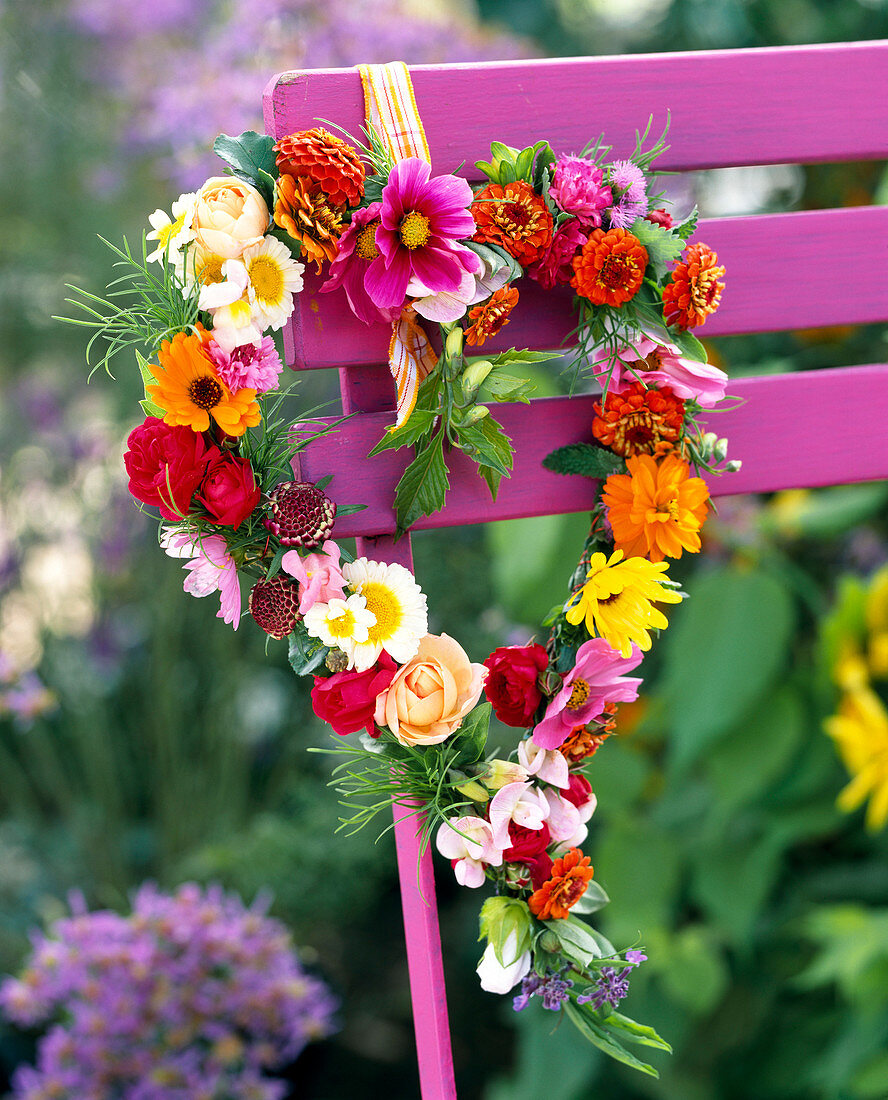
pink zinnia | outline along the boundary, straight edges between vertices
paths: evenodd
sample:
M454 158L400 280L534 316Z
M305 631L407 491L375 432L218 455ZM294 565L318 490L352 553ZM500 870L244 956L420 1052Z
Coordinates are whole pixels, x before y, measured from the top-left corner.
M594 363L601 365L595 374L603 386L607 382L608 391L621 393L637 381L670 387L675 395L683 400L694 399L703 407L710 408L723 399L728 378L724 371L712 365L683 357L679 348L665 339L655 339L645 333L640 333L630 345L617 348L613 355L603 348L594 354Z
M602 212L612 201L612 190L603 184L603 170L589 160L569 155L558 159L549 193L562 210L575 216L587 228L601 227Z
M372 301L382 309L401 308L410 280L415 278L430 293L458 291L465 272L478 273L482 267L474 252L457 244L458 240L471 237L475 229L474 219L468 208L474 198L468 182L451 174L432 178L430 165L418 158L408 158L395 165L382 192L380 225L375 234L375 243L381 254L367 269L364 286Z
M241 594L238 574L234 560L228 553L225 538L215 535L202 537L198 542L187 532L166 529L161 544L169 556L182 558L195 555L182 567L190 572L183 585L185 591L198 598L206 597L217 591L220 593L220 609L216 615L237 630L241 613Z
M350 307L355 315L366 324L385 322L391 323L397 316L398 310L383 310L375 304L365 289L365 277L371 263L382 255L375 241L375 232L378 227L382 205L379 201L354 211L351 222L339 239L337 255L330 265L329 277L320 289L322 293L328 293L340 287L344 290Z
M323 543L322 553L310 553L303 557L295 550L288 551L281 560L281 568L299 582L301 593L299 608L299 614L304 616L316 602L327 603L333 598L346 599L345 589L346 583L340 568L340 550L335 541L328 540Z
M206 350L216 366L219 377L233 393L243 388L253 388L258 394L267 392L278 387L283 365L277 352L272 336L264 336L258 347L250 343L238 346L229 352L213 339Z
M575 218L562 224L555 232L548 250L541 259L527 268L526 274L540 283L543 288L548 290L557 285L565 285L569 283L574 274L572 259L587 241L588 233L584 228L579 219Z
M574 666L565 678L561 689L550 703L542 720L534 729L531 739L543 749L557 749L574 729L600 717L608 703L636 700L641 679L622 675L637 667L643 658L640 649L633 645L631 657L625 658L602 638L593 638L581 645L577 652Z

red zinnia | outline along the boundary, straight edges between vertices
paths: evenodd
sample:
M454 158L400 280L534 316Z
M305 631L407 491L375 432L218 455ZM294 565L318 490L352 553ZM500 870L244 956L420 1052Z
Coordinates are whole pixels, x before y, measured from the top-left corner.
M605 447L624 457L641 453L658 454L670 451L679 438L683 422L685 402L674 395L670 388L646 389L643 383L635 382L620 394L610 391L603 405L599 402L594 405L595 415L592 427L593 435Z
M520 180L503 185L491 184L482 189L476 196L470 208L477 226L473 239L480 243L488 242L500 246L517 260L525 268L541 259L551 244L554 224L551 213L543 200L526 181Z
M725 267L717 265L718 255L704 244L695 244L687 249L685 261L677 265L673 273L672 282L665 287L663 294L664 316L668 324L675 324L684 329L695 327L704 323L707 316L718 309L725 283L719 280L725 273Z
M606 233L600 229L594 230L580 252L572 261L574 273L571 283L579 295L587 298L597 305L620 306L634 296L641 287L648 260L648 253L635 236L622 228L613 228Z
M567 918L570 909L586 891L589 882L593 876L593 869L590 865L590 858L576 848L572 848L566 855L555 860L552 867L551 877L529 897L528 905L532 913L541 920Z

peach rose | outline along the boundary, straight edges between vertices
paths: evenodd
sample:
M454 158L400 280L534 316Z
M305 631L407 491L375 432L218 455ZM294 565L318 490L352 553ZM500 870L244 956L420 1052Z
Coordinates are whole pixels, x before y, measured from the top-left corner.
M234 177L224 176L208 178L198 193L193 224L197 241L212 253L228 259L240 258L245 249L259 243L263 238L269 223L269 210L261 195L253 186Z
M378 725L388 727L400 743L406 745L427 745L441 743L455 731L479 700L487 670L483 665L471 663L461 646L445 633L439 636L428 634L420 640L418 654L399 670L388 688L377 696L374 719Z

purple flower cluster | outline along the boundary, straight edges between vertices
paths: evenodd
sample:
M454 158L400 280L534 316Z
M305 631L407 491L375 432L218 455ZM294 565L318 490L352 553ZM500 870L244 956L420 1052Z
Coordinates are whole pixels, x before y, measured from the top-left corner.
M36 718L54 709L57 704L56 699L34 672L30 670L20 671L0 650L0 718L9 714L20 728L28 728Z
M569 999L569 991L573 986L573 981L564 977L565 971L550 971L544 977L532 972L523 979L520 993L513 998L513 1008L516 1012L524 1009L528 1004L532 996L539 996L542 1001L543 1008L552 1011L559 1011L563 1003Z
M629 976L634 968L648 958L642 952L635 950L626 951L625 959L628 965L618 971L613 967L607 966L601 968L595 985L576 998L578 1004L590 1003L596 1010L605 1007L615 1008L629 993Z
M607 211L611 227L628 229L637 218L646 216L648 209L645 178L641 169L630 161L615 161L609 167L609 182L613 193L614 203Z
M56 922L49 936L37 935L29 964L19 979L7 979L0 988L0 1005L11 1020L23 1026L51 1025L39 1044L36 1068L22 1066L15 1073L12 1097L21 1100L197 1100L281 1100L288 1086L264 1074L291 1062L309 1041L329 1034L335 1004L325 984L303 973L285 927L266 915L263 903L246 908L237 896L188 883L170 897L148 883L136 893L131 917L107 911L87 912L83 904L72 904L73 916Z

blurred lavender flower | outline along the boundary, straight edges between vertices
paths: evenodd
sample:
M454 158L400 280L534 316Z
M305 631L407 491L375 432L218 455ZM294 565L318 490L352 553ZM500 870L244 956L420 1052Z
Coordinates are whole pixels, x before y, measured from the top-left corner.
M14 1100L88 1100L115 1096L123 1100L219 1100L231 1096L278 1100L288 1091L284 1083L264 1075L291 1062L309 1041L331 1033L334 1002L324 983L303 973L285 927L267 916L262 901L246 908L237 896L187 883L170 897L148 883L138 890L130 917L107 911L87 912L81 899L71 898L72 917L57 921L48 936L34 935L34 952L20 979L7 979L0 988L0 1005L11 1020L25 1027L51 1024L38 1045L37 1067L19 1067L12 1082Z
M126 104L127 142L137 151L170 154L165 166L173 178L186 189L200 184L213 166L207 150L215 134L261 128L261 102L264 86L275 73L289 69L341 67L400 59L413 64L517 57L528 53L527 45L508 35L489 32L468 18L462 5L437 4L432 15L419 16L406 0L231 0L225 4L207 0L165 0L146 6L136 0L73 0L68 11L76 29L98 39L101 77Z

